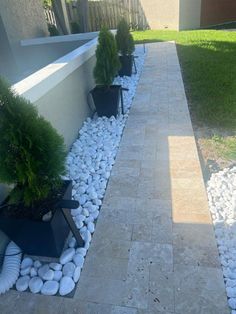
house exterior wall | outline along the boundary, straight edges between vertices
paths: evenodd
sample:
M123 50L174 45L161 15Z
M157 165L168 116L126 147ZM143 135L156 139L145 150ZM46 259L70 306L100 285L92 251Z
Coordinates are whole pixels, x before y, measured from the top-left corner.
M235 21L236 19L236 1L234 0L202 0L201 17L201 26L205 26L214 25L226 22Z
M40 37L48 35L47 24L45 18L41 0L0 0L0 15L1 21L0 26L1 28L0 33L5 33L5 38L1 42L0 50L0 54L2 53L3 47L9 46L12 52L8 57L8 63L16 63L16 67L20 65L19 54L20 44L20 40L27 38Z
M0 13L7 33L10 44L14 44L19 43L20 40L27 38L40 37L44 36L48 34L47 27L41 0L0 0L0 5L1 9Z
M201 4L202 0L179 0L179 30L200 28L201 12Z
M179 0L140 0L141 5L150 29L167 29L178 30L179 28Z

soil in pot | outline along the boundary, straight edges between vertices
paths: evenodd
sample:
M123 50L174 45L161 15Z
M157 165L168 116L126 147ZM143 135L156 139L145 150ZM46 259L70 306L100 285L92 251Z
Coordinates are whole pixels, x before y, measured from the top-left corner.
M46 200L40 205L38 203L37 206L33 208L25 208L22 206L6 206L0 213L0 229L6 233L10 239L18 245L24 253L31 255L53 257L59 257L63 249L65 242L70 230L68 223L65 218L63 212L59 209L57 205L62 199L67 200L71 199L72 186L71 181L65 181L61 187L53 197L48 199L49 203L47 205ZM50 220L46 221L42 221L42 215L49 210L52 211L52 216ZM18 209L21 213L17 212ZM19 216L20 214L25 217Z
M109 87L97 86L91 91L91 92L96 109L97 113L99 117L105 116L109 118L112 116L116 117L118 113L118 108L120 101L121 90L121 86L119 85L113 85Z
M37 221L41 221L43 216L50 211L51 211L53 215L58 207L57 204L63 197L68 187L68 181L63 181L60 185L54 188L46 199L39 201L41 202L36 202L31 206L26 206L21 203L13 204L8 197L2 205L5 206L1 210L0 215L4 217L21 218L25 218Z

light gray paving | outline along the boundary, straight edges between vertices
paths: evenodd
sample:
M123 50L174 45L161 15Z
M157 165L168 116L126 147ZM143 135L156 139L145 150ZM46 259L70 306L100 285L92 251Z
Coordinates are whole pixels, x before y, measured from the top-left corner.
M126 125L117 157L108 186L94 236L74 298L47 297L12 291L1 297L0 313L31 313L126 314L225 314L229 313L222 273L219 262L217 249L206 197L203 180L186 99L175 44L171 43L147 44L147 56L133 105Z

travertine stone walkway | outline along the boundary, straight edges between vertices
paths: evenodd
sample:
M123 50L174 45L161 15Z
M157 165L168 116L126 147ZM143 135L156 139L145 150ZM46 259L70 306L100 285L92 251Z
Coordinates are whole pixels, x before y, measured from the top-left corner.
M175 44L170 43L147 44L148 51L145 66L125 130L115 165L112 171L98 223L75 296L71 299L17 293L13 291L0 298L0 313L31 313L126 314L229 314L222 273L219 262L213 228L208 208L204 184L184 90Z

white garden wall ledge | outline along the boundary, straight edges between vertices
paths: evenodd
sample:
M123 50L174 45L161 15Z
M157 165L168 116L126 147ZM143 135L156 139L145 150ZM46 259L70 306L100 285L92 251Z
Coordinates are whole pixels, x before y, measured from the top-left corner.
M91 40L97 37L99 33L100 32L87 32L89 33L84 33L67 35L57 36L47 37L35 38L31 39L21 40L21 46L27 46L38 45L56 43L69 42L76 41L87 40Z
M11 87L15 92L33 103L37 107L39 114L46 118L53 126L64 138L68 150L78 135L78 131L87 117L91 114L87 101L87 96L90 90L94 87L93 70L96 59L95 54L97 43L96 37L85 44L67 54L15 84ZM68 36L62 36L64 41ZM36 39L42 42L44 39ZM47 40L51 40L49 37ZM57 38L53 40L59 40Z
M41 69L19 82L13 85L12 87L16 93L24 97L30 101L35 102L43 96L50 90L63 80L69 75L83 64L90 58L95 54L97 43L97 37L87 43L55 61L47 66ZM57 36L60 37L67 37L65 36Z

